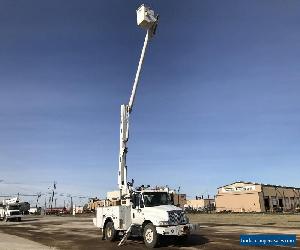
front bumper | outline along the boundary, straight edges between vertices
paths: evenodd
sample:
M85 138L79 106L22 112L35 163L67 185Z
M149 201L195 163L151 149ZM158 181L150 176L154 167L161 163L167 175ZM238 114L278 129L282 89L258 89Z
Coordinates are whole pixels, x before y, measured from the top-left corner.
M8 215L7 218L10 219L16 218L23 217L23 215Z
M194 225L190 224L185 224L185 225L167 226L156 226L156 230L158 234L165 235L169 235L178 236L189 235L193 230L194 232Z

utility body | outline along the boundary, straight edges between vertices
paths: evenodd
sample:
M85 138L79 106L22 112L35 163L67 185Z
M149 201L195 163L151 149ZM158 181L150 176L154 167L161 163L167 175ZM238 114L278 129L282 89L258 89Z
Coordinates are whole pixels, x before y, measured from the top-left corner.
M142 51L133 85L129 103L121 105L120 143L118 181L119 191L107 192L107 199L102 201L102 206L96 208L96 216L93 220L94 225L101 229L104 239L112 241L116 240L118 236L124 236L119 244L122 245L128 236L143 236L146 246L152 248L157 246L161 237L171 235L176 236L181 240L186 240L193 226L189 222L185 212L179 207L173 205L172 196L174 192L169 190L169 188L153 188L142 186L138 188L133 188L134 181L127 183L127 171L126 158L128 150L127 145L129 137L129 117L132 111L138 85L141 70L148 42L155 34L158 22L158 15L154 15L154 11L142 4L137 11L137 24L141 27L147 30Z

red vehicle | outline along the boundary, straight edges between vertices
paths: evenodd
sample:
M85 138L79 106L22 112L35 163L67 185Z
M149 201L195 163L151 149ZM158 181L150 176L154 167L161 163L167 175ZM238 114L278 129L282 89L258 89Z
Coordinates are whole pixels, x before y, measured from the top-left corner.
M53 208L48 208L45 210L45 214L48 215L59 215L68 214L71 212L65 207L55 207Z

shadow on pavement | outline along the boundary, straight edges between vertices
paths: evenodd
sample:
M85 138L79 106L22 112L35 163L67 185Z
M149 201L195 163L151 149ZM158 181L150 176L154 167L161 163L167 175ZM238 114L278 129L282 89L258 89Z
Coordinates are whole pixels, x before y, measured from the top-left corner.
M210 241L205 237L200 235L194 234L196 235L190 235L190 237L185 241L178 241L178 237L167 236L161 239L160 238L159 248L163 248L176 247L174 248L181 247L187 247L198 246L206 244ZM144 241L142 237L129 237L129 240L123 245L126 246L136 246L134 247L144 246Z
M23 217L22 220L24 222L28 222L37 221L40 219L36 218L32 218L28 219Z
M205 237L200 235L194 234L193 235L189 235L191 236L185 241L181 241L176 237L167 237L163 239L160 243L160 247L179 246L189 247L194 246L198 246L203 245L209 242L208 238Z

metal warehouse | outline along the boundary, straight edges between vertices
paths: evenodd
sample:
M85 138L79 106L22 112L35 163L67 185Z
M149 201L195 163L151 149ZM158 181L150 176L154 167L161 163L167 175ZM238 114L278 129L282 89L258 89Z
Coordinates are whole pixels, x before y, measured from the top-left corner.
M228 185L220 187L218 189L216 197L216 208L217 212L227 211L238 212L272 212L283 211L287 212L290 211L292 212L298 210L299 212L300 202L300 188L282 186L249 182L238 181Z

